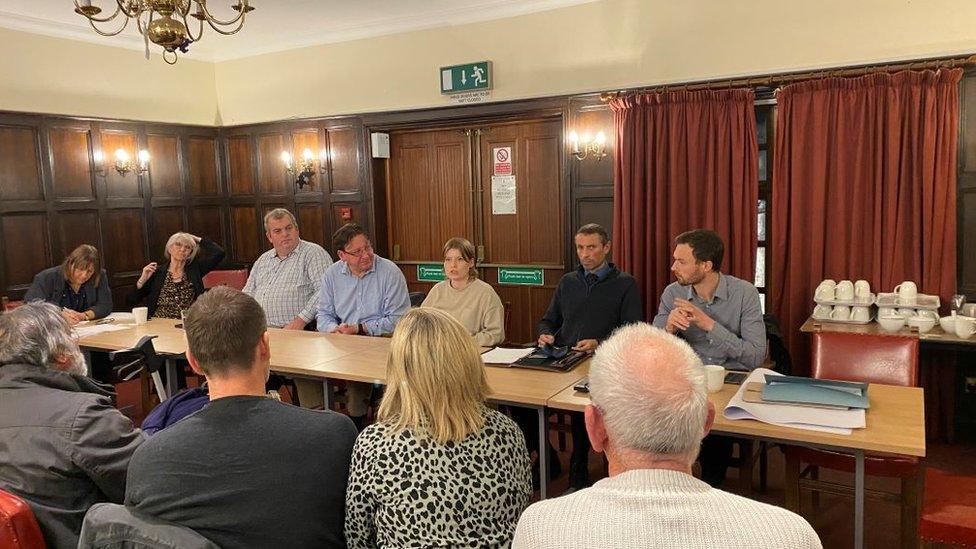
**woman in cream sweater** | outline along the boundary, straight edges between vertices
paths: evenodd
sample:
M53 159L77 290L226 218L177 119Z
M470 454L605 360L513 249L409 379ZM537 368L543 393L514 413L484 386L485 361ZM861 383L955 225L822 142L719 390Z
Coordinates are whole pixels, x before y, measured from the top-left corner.
M471 242L463 238L452 238L444 245L444 268L446 279L436 284L431 290L421 306L439 309L448 313L461 323L474 338L479 346L494 346L504 341L504 307L498 295L490 285L477 278L477 271L475 267L475 249Z

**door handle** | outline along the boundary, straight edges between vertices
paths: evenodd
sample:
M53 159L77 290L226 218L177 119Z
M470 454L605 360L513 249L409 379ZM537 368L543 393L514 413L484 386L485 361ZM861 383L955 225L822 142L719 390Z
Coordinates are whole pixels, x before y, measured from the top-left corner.
M394 244L393 249L393 260L397 262L400 258L400 245L398 244Z

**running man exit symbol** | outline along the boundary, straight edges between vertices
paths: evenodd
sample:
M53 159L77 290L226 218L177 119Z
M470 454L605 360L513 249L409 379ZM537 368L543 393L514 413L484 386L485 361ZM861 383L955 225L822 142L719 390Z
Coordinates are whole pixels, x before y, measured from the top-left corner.
M492 69L490 60L445 67L440 68L440 85L442 94L451 94L492 89Z

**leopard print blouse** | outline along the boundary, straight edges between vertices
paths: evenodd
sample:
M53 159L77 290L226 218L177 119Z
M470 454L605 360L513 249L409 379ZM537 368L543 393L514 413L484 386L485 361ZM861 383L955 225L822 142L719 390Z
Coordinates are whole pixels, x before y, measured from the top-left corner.
M346 499L345 533L349 548L370 547L509 547L517 522L531 495L532 490L529 458L523 434L512 420L497 411L484 408L484 427L458 443L438 444L407 431L392 435L390 425L377 423L366 428L359 436L354 447Z

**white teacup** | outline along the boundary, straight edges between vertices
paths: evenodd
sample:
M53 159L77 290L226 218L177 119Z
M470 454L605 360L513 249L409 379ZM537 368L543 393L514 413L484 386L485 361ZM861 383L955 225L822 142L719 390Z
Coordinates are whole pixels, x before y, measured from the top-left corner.
M854 283L854 294L856 299L861 300L866 300L870 298L871 291L870 284L865 280L859 280Z
M852 308L850 316L851 320L865 322L869 321L871 317L870 310L869 306L856 306Z
M933 310L921 309L917 309L914 316L919 316L934 319L937 323L940 319L937 311Z
M815 291L815 300L826 301L830 301L834 300L836 283L831 280L825 280L819 284Z
M706 388L709 393L714 393L720 391L723 386L726 373L725 368L720 365L705 365L706 379Z
M136 324L138 325L145 324L148 319L148 307L137 307L132 309L132 313Z
M891 307L879 307L878 312L878 317L887 317L896 316L899 314L895 308Z
M842 305L838 305L833 307L833 309L830 314L830 319L835 320L850 320L851 316L851 310L849 306Z
M909 307L902 307L897 309L897 314L902 316L906 318L913 316L915 317L916 309Z
M976 318L973 318L957 315L954 322L954 327L956 335L961 338L968 338L976 334Z
M855 295L854 284L848 280L843 280L837 284L835 291L835 299L839 301L849 301L853 300Z
M917 287L915 283L910 281L905 281L894 288L894 292L899 294L899 302L903 304L913 304L916 302L918 293Z
M812 314L813 318L821 320L828 319L830 318L831 311L833 310L832 306L819 304L815 306Z

